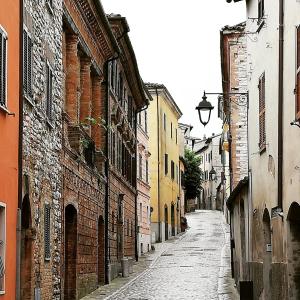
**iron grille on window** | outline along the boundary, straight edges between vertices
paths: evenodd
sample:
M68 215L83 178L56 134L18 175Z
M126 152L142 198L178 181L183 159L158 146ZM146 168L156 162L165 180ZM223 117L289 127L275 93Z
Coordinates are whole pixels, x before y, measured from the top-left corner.
M258 85L259 93L259 146L260 150L264 150L266 146L266 131L265 108L265 73L263 73L260 78L259 81L259 87Z
M44 252L45 258L46 260L50 260L51 255L50 250L50 206L49 204L45 204L44 213L44 248L45 248Z
M25 96L31 98L32 96L32 40L26 30L24 30L23 33L23 91Z
M0 30L0 105L2 106L6 106L7 83L7 38L4 32Z
M53 97L53 74L51 69L49 65L47 63L46 70L47 74L46 75L47 91L46 89L46 113L48 120L52 120L52 115Z

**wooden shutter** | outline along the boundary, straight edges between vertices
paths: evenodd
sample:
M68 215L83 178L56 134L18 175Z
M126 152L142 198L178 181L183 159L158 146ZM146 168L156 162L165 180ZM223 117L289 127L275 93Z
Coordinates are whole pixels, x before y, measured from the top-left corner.
M2 106L6 106L6 102L7 84L7 39L4 33L0 31L0 105Z
M50 245L50 206L49 204L45 204L44 211L44 252L45 258L46 260L50 260L51 256Z
M296 86L295 90L296 94L296 119L299 120L300 120L300 26L297 27L296 40L297 38L296 47L297 48L296 51L297 54L296 59Z
M260 77L259 82L259 128L259 146L260 150L264 150L266 147L266 135L265 108L265 73Z

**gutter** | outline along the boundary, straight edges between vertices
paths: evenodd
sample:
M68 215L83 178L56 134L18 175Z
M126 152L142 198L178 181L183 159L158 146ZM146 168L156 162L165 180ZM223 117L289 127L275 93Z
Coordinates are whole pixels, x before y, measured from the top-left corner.
M277 205L280 210L282 210L282 205L283 191L282 187L283 181L283 123L283 73L284 65L283 67L284 55L284 0L279 0L279 59L278 66L279 64L278 85L278 188L278 200Z
M16 300L21 300L21 288L20 284L21 278L21 232L21 219L22 197L22 180L23 166L22 159L23 137L23 1L19 1L19 16L20 20L19 29L19 50L20 48L19 55L19 132L18 155L18 200L17 217L16 240Z

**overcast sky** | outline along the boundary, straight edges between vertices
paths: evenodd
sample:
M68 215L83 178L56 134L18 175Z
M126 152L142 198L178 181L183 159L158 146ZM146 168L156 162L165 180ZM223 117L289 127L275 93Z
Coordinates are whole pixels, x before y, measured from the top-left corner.
M189 0L185 1L179 0L101 0L107 14L116 13L126 17L130 28L130 38L134 48L142 78L146 82L163 83L168 89L183 113L183 116L180 121L195 126L191 135L202 138L204 134L208 135L221 132L221 121L217 119L217 98L213 96L209 99L215 108L212 114L212 119L205 129L200 123L195 109L203 94L204 89L208 92L221 92L220 49L220 29L225 25L233 25L245 21L246 14L244 1L229 4L224 0Z

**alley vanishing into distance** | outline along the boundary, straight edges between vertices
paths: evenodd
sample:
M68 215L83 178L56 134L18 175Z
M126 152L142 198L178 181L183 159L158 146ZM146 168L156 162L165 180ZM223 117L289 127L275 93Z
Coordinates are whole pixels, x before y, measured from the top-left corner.
M114 300L141 300L168 299L172 300L179 299L211 300L216 299L239 299L234 288L231 277L230 262L230 242L229 227L225 223L221 212L215 211L205 211L201 210L187 215L189 229L178 238L156 245L156 251L147 256L147 260L151 260L150 266L143 272L108 297L104 296L100 289L91 295L85 298L85 300L107 299Z

